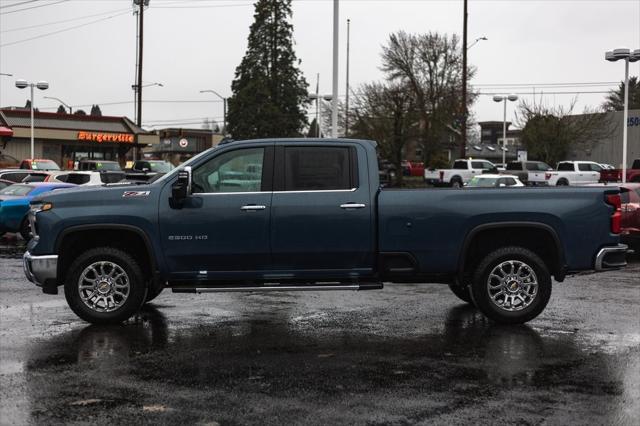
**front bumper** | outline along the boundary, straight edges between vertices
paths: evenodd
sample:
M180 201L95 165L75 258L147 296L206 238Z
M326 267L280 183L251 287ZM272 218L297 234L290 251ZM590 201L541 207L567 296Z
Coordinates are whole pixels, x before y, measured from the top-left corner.
M628 246L624 244L619 244L616 246L605 247L600 250L596 256L594 270L599 271L621 268L627 266L626 255L628 251Z
M23 256L23 267L25 275L29 281L41 287L48 286L52 284L54 285L57 277L57 267L58 255L53 255L33 256L28 250Z

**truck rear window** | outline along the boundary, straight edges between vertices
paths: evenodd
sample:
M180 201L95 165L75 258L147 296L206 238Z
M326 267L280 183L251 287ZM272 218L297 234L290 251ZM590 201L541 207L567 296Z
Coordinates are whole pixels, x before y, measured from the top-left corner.
M557 170L560 171L575 171L573 163L559 163L557 167Z
M322 190L340 190L351 189L350 147L285 147L285 191Z

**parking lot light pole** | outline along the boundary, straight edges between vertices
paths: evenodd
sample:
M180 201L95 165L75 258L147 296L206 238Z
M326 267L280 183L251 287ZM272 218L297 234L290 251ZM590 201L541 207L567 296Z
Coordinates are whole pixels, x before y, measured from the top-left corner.
M625 60L625 85L624 100L623 123L623 147L622 170L622 183L626 183L627 159L627 148L628 126L628 101L629 79L629 63L640 60L640 49L633 50L633 52L626 48L619 48L611 51L607 51L604 58L608 61L613 62L620 60Z
M314 93L308 93L308 100L314 101L315 99L317 107L316 114L317 118L316 121L318 133L317 136L319 138L323 137L321 124L322 118L322 105L321 100L330 101L333 99L333 96L328 94L326 95L321 95Z
M507 96L503 96L497 95L493 97L494 102L504 102L503 130L503 134L502 153L502 160L503 166L506 166L506 110L507 100L512 101L512 102L517 100L518 96L514 94L511 94Z
M22 89L30 87L30 149L30 157L31 159L35 158L34 153L34 86L41 90L45 90L48 89L49 85L46 81L39 81L35 83L20 79L15 82L16 87Z

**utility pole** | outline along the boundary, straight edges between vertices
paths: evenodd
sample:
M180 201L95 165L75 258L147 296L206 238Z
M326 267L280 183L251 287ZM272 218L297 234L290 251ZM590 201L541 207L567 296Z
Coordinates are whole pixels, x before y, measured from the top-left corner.
M338 51L339 47L339 0L334 0L334 5L333 10L334 14L333 19L333 73L332 96L332 121L331 138L337 138L338 134L338 75L339 53Z
M139 21L138 25L139 29L138 50L137 86L137 104L136 125L141 129L142 123L142 81L143 59L143 39L144 7L149 4L149 0L134 0L134 3L139 5ZM134 149L134 161L138 159L139 143L137 135L136 140L136 146Z
M350 19L347 19L347 39L346 62L346 86L345 109L345 138L348 137L349 127L349 80L350 48Z
M463 35L463 41L462 52L463 56L462 61L462 113L461 136L460 158L465 158L466 154L467 124L467 21L468 17L467 8L467 0L464 0Z

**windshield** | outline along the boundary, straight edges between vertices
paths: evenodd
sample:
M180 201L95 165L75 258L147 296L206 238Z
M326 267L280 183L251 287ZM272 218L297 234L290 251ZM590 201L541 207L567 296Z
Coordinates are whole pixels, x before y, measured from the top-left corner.
M116 162L97 162L96 164L96 168L97 170L116 171L121 171L120 165Z
M149 164L152 171L160 173L167 173L175 168L171 163L163 161L159 161L155 162L150 160Z
M31 164L31 168L35 170L60 170L60 168L54 161L48 160L33 160Z
M174 168L171 173L164 174L163 176L152 183L162 182L167 179L168 179L180 170L183 170L185 166L190 166L204 156L217 149L219 147L212 147L198 154L185 162L178 167Z
M472 187L495 187L496 185L497 178L479 177L477 176L472 178L469 182L467 186Z
M34 186L17 184L13 184L1 190L0 191L0 195L21 196L27 195L29 193L34 189Z

